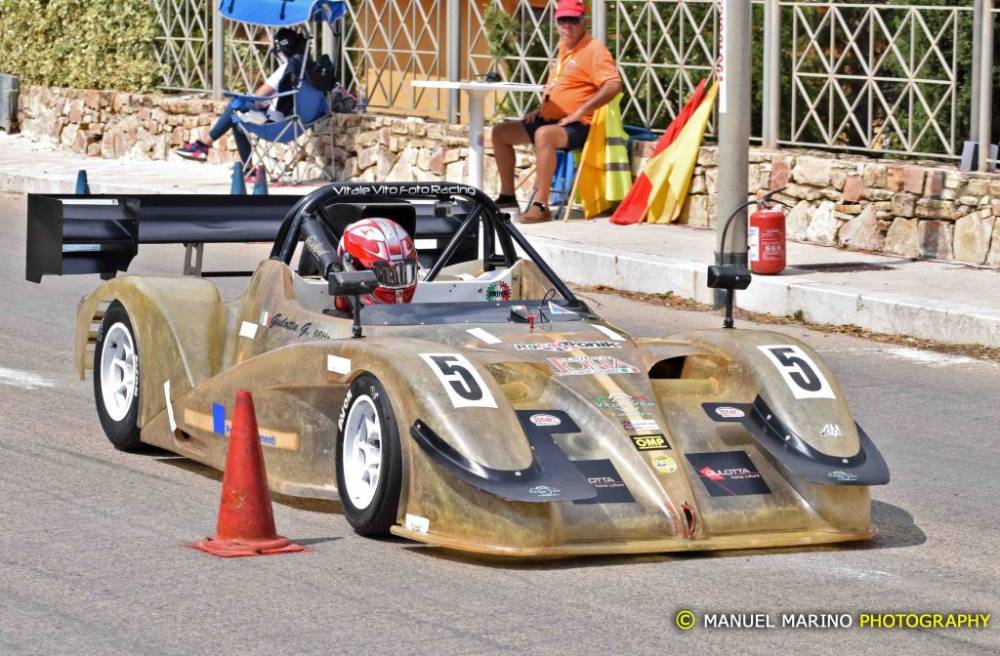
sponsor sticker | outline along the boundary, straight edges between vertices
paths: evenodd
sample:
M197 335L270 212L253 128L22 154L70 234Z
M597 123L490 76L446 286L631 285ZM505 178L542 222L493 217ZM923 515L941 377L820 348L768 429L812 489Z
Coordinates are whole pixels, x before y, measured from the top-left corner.
M262 311L259 316L258 323L262 326L266 327L269 326L270 320L270 313L266 311Z
M220 403L213 403L211 415L187 409L184 412L184 424L192 428L224 436L228 438L231 432L231 421L226 418L225 406ZM265 446L286 450L297 450L299 446L299 434L294 432L281 431L261 425L258 429L260 443Z
M530 422L536 426L547 427L557 426L561 424L561 420L553 415L545 414L536 414L529 417Z
M629 363L612 356L601 356L582 356L562 358L556 357L546 358L557 376L589 375L606 374L636 374L641 372L639 368Z
M630 438L637 450L642 451L650 451L669 450L672 448L665 436L662 434L650 434L646 435L629 435Z
M858 480L858 476L855 474L839 470L835 470L828 473L828 477L837 481L842 482L853 482Z
M173 409L170 390L170 382L168 379L164 384L164 392L169 425L172 432L176 432L177 426Z
M592 499L574 500L574 504L634 503L634 498L610 460L584 460L582 461L574 461L574 464L596 490L598 495Z
M405 516L405 520L404 525L407 530L423 534L429 533L429 518L424 517L408 513Z
M622 421L623 428L627 431L640 433L643 432L653 432L660 431L660 428L656 421L652 419L628 419Z
M545 498L557 497L561 495L561 489L543 485L539 485L529 489L529 493L536 497Z
M636 395L630 395L623 393L614 393L610 395L600 396L595 399L595 405L600 408L613 410L614 416L624 417L637 415L646 416L650 416L649 410L655 407L656 403L642 396Z
M664 454L660 454L651 456L651 461L654 467L658 472L665 473L672 473L676 472L678 467L676 461L671 456Z
M253 340L257 334L258 324L253 323L245 321L243 321L240 328L239 335L246 338Z
M716 497L770 494L770 490L760 473L754 465L745 451L730 451L686 454L687 458L711 496Z
M485 291L487 302L505 302L511 300L511 286L505 281L498 281L488 284Z
M576 350L611 349L619 349L621 345L612 341L605 340L603 341L572 341L550 342L522 344L515 344L515 350L522 351L539 351L566 352Z
M329 354L327 356L327 370L331 372L343 375L350 373L352 368L351 359Z
M838 423L826 423L820 431L820 437L832 438L843 437L845 433Z
M718 416L725 418L745 418L745 413L743 410L729 406L720 406L715 408L715 411Z

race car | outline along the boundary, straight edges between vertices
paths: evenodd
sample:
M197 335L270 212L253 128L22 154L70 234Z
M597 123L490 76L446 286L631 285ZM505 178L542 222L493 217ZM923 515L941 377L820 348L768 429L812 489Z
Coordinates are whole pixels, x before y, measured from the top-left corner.
M870 539L876 532L870 517L870 487L890 480L886 461L852 416L840 384L814 350L785 334L742 329L691 330L655 338L635 338L597 315L561 281L504 213L476 188L450 183L332 184L301 197L29 196L27 278L38 282L45 274L98 273L106 280L78 306L75 363L81 378L91 368L98 416L110 443L126 452L151 444L222 470L236 390L252 391L270 488L282 494L339 500L349 524L363 536L395 535L453 550L524 558L792 546ZM245 293L227 304L200 262L203 243L274 240L270 256L253 270ZM142 243L187 243L186 276L123 275Z

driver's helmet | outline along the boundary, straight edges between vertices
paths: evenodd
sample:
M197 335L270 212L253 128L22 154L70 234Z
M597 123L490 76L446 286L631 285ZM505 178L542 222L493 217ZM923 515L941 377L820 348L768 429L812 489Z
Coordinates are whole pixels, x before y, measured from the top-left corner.
M353 223L346 227L338 245L338 254L345 271L370 270L374 272L379 285L373 294L360 297L364 304L410 303L416 290L418 261L416 249L412 238L398 223L386 218L366 218ZM337 298L337 305L343 309L348 306L345 299Z

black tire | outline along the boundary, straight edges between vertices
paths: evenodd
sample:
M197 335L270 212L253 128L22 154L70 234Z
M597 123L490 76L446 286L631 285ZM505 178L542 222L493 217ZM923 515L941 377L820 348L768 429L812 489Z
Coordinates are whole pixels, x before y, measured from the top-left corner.
M344 514L357 533L368 536L385 536L396 522L402 479L402 460L398 425L388 395L379 380L370 374L362 374L352 383L347 394L338 423L336 450L336 465L337 483ZM355 505L346 482L344 447L346 441L345 435L351 428L352 411L367 398L374 407L380 426L380 446L381 454L379 474L374 494L369 503Z
M106 435L115 448L127 452L142 450L138 425L140 386L139 380L140 362L138 344L132 324L125 309L117 300L108 307L98 333L94 357L93 377L95 400L100 421ZM121 328L127 331L135 356L134 381L134 392L125 414L117 419L111 415L122 414L107 407L104 392L105 381L102 380L102 358L106 348L115 348L117 344L108 342L108 336L112 333L112 340L121 335Z

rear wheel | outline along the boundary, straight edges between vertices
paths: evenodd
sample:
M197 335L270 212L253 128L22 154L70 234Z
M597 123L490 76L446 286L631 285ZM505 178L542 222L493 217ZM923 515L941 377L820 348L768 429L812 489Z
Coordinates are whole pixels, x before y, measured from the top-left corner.
M369 374L363 374L354 381L349 389L338 425L337 450L337 474L338 488L345 516L359 534L372 536L385 535L396 521L401 486L402 470L399 433L395 416L384 388L378 379Z
M117 449L124 451L136 451L141 445L137 423L140 391L139 378L139 353L134 331L127 312L119 302L115 301L107 309L98 334L94 357L93 376L96 405L101 424L108 438Z

